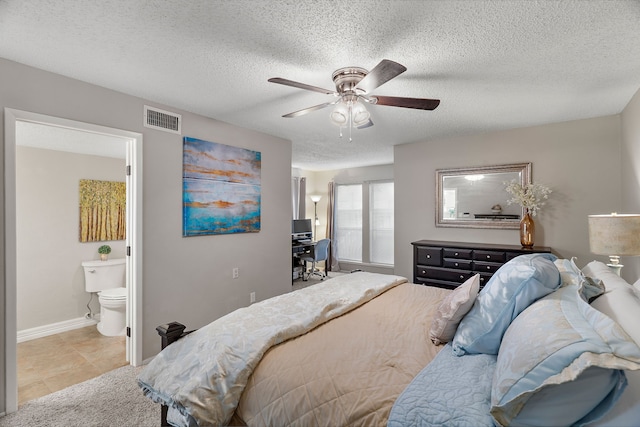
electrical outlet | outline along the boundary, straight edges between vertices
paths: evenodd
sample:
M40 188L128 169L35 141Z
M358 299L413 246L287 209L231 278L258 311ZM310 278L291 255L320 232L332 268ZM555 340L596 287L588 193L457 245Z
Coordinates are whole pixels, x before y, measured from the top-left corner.
M232 269L232 275L233 279L237 279L239 276L239 268L237 267Z
M250 295L250 303L254 303L256 299L256 297L255 292L251 292Z

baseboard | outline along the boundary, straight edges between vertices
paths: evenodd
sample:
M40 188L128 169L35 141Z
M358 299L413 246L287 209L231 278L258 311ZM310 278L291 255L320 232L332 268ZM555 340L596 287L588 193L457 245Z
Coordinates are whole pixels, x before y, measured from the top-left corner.
M96 320L81 317L79 318L73 319L33 328L17 331L17 342L19 343L56 334L97 324Z

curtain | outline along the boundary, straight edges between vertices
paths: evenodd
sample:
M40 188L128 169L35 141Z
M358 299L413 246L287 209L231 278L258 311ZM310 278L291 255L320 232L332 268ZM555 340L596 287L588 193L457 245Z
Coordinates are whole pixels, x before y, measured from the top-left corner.
M292 177L291 197L292 203L292 219L299 219L298 215L299 209L299 177Z
M306 217L306 180L305 176L300 178L299 201L298 218L301 219L305 219Z
M327 217L326 231L326 235L331 241L328 253L328 262L326 262L326 271L339 271L340 269L337 256L337 245L335 235L334 222L335 214L334 216L335 208L335 182L329 182L328 187Z
M80 180L80 242L124 240L126 235L126 182L119 182L88 180Z
M292 177L292 219L304 219L306 216L306 205L305 201L306 193L306 177Z

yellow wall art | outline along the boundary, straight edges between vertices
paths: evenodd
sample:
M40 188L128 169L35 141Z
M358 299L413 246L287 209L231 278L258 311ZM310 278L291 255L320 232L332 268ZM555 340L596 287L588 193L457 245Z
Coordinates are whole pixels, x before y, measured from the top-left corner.
M80 242L110 241L115 240L124 240L126 236L126 182L90 180L80 180L79 186Z

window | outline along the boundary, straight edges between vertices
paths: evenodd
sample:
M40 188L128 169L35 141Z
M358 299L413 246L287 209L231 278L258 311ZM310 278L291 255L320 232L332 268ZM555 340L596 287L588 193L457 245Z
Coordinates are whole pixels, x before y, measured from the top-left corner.
M389 181L379 181L360 184L336 185L335 215L335 233L338 261L369 263L388 265L394 265L394 183Z
M370 262L380 264L394 264L394 186L393 182L381 182L379 183L370 183L369 188L370 196L369 200L370 230Z
M338 249L338 256L340 260L355 261L362 262L362 185L338 185L336 191L336 200L335 205L336 209L335 228L336 242Z
M443 189L443 197L442 210L443 208L442 217L444 219L453 219L457 218L457 189Z

